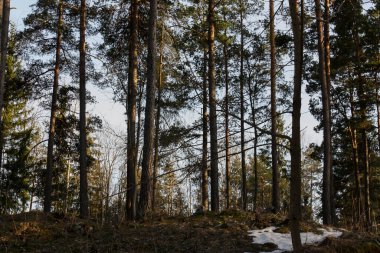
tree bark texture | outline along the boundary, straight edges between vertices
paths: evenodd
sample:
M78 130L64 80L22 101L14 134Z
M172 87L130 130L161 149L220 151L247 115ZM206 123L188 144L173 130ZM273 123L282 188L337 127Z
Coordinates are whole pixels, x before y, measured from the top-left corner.
M271 78L271 134L272 168L272 204L273 212L276 213L279 211L280 207L279 177L278 164L277 139L276 140L277 124L277 119L276 96L276 61L275 32L275 21L274 4L274 0L270 0L270 44L271 66L270 74Z
M152 211L155 211L156 199L157 178L157 174L159 161L159 132L160 128L159 126L161 114L161 101L163 85L163 36L164 30L162 24L161 28L160 49L159 67L158 74L158 83L157 87L158 91L158 95L156 104L157 106L156 114L155 129L155 148L154 159L153 174L152 197Z
M332 169L331 148L331 136L330 113L330 107L329 88L327 83L326 66L325 58L324 35L323 29L322 18L321 5L320 0L315 0L315 12L317 25L318 43L319 65L319 70L322 93L323 131L324 162L323 165L323 180L322 205L322 209L323 223L327 225L332 225L331 202L331 175L330 170Z
M88 193L87 170L87 146L86 123L86 40L86 0L81 0L80 13L80 62L79 69L80 67L79 79L80 85L79 89L80 103L80 119L79 123L80 133L80 194L80 214L81 218L87 218L89 214L88 207Z
M137 46L138 42L138 12L139 0L132 0L130 14L130 31L129 54L128 84L128 92L127 113L128 119L127 154L127 191L126 216L127 220L134 220L136 217L136 198L137 200L136 181L137 154L138 152L136 142L136 103L137 97L138 75L138 50Z
M294 39L294 88L293 101L292 124L291 155L291 172L290 195L290 209L289 216L293 250L297 253L302 251L302 247L300 235L301 204L301 144L300 127L301 105L302 70L303 58L303 14L302 16L303 3L301 9L301 16L300 13L298 3L297 1L289 0L290 13L292 22L292 27Z
M208 9L208 21L209 27L208 34L209 60L208 58L209 67L208 71L209 85L209 97L210 119L210 133L211 155L211 210L215 212L219 212L219 196L218 159L217 126L216 103L216 91L215 68L215 44L214 46L215 38L215 0L209 0Z
M157 0L150 0L149 22L148 39L147 73L146 102L144 129L144 140L142 164L141 182L140 199L138 209L139 207L139 217L144 218L148 207L151 190L152 159L154 139L155 127L154 123L155 109L156 81L156 41L157 19Z
M204 62L203 71L203 89L202 93L203 97L202 120L203 131L202 142L202 160L201 183L202 206L203 211L208 210L208 160L207 162L208 150L207 144L208 138L208 124L207 105L208 101L207 94L207 51L208 50L204 49L204 54L203 58Z
M329 143L330 147L329 146L330 152L330 168L329 172L330 184L330 192L331 192L330 196L331 212L330 210L331 215L332 223L335 223L335 204L334 183L333 170L332 163L333 165L332 150L331 124L331 69L330 34L330 4L331 6L330 0L325 0L324 3L325 7L324 18L324 38L325 68L326 80L328 96L329 106L330 110L328 111L329 115L328 114L330 125L330 139Z
M10 13L10 0L2 0L2 15L1 19L2 21L0 37L0 127L1 131L0 136L0 169L2 169L3 151L3 111L4 101L5 83L5 79L7 60L7 54L9 35Z
M243 14L244 8L243 3L244 2L240 1L240 74L239 78L240 86L240 122L241 144L241 164L242 182L241 195L242 201L241 205L242 210L247 210L247 182L246 177L245 144L245 140L244 117L244 74L244 49L243 18Z
M225 155L226 157L225 164L226 190L225 188L226 204L226 208L229 209L230 207L230 154L229 133L229 79L228 58L227 46L225 43L223 46L224 68L225 76L224 75L225 81L225 147ZM225 36L227 36L226 31L225 32Z

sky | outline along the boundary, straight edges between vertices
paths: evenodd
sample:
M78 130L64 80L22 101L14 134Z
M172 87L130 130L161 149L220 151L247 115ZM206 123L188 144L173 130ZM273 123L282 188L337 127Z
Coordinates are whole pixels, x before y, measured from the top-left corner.
M110 127L117 131L126 130L126 120L124 107L120 104L116 103L112 100L113 94L112 90L108 89L100 89L92 84L90 82L87 86L92 95L96 97L97 103L93 105L88 105L88 112L99 116L108 123ZM302 112L301 121L302 137L303 147L313 142L320 143L322 138L321 132L320 134L315 133L313 129L317 122L314 118L308 111L308 103L309 99L306 93L303 94ZM11 14L11 20L19 30L23 28L23 18L25 18L27 14L31 12L31 7L29 6L37 2L34 0L11 0L11 5L12 9ZM285 122L290 122L287 118Z
M86 85L90 91L92 95L96 97L97 103L93 105L88 105L87 111L93 114L98 115L101 119L107 122L113 129L118 131L121 130L126 129L126 122L125 111L124 107L120 104L113 101L113 93L111 89L100 89L92 84L90 83ZM23 19L32 11L30 6L36 2L35 0L11 0L11 22L15 24L16 28L20 30L23 28Z

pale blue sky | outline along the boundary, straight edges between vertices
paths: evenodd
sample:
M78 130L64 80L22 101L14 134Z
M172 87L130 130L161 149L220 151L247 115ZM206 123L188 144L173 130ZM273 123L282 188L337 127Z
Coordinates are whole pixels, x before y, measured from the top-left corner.
M88 88L92 94L96 96L98 103L94 105L89 106L88 110L93 113L98 115L108 122L110 126L118 130L126 129L125 116L124 114L125 110L120 104L115 104L112 100L112 90L101 90L91 84L88 84ZM313 131L313 127L317 124L316 120L308 112L308 98L306 94L303 94L302 112L304 112L301 119L303 132L303 141L304 145L313 142L321 142L321 134L318 134ZM22 29L23 25L23 19L31 10L30 6L36 2L35 0L11 0L11 7L15 8L11 11L11 19L18 29Z

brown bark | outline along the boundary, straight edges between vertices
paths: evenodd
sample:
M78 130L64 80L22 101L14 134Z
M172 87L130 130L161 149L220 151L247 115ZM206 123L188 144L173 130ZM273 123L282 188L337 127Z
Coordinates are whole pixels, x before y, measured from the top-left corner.
M276 96L276 58L275 35L275 23L274 4L274 0L270 0L270 40L271 62L271 68L270 72L271 80L271 128L272 166L272 204L273 212L276 213L279 211L280 207L279 176L278 165L277 142L276 136L277 126L277 119Z
M54 73L54 78L52 96L50 121L48 143L47 158L46 173L44 195L44 212L50 212L51 210L52 179L53 162L54 150L54 145L55 129L56 119L57 103L59 80L60 68L61 56L60 58L61 50L62 36L63 14L63 1L61 0L58 7L58 21L57 28L56 47L56 51Z
M229 209L230 207L230 160L229 127L229 78L228 59L228 55L226 41L223 46L224 67L225 77L224 75L225 81L225 147L225 153L226 159L225 163L226 190L226 208ZM225 29L225 36L227 36L226 31Z
M289 0L290 13L292 22L292 27L294 39L294 85L293 104L292 123L291 156L291 173L290 196L290 210L289 214L290 226L293 248L294 252L298 253L302 251L302 247L300 235L301 204L301 144L300 127L301 105L301 96L303 61L303 1L301 0L301 16L300 13L297 1Z
M244 8L243 3L244 2L240 1L240 74L239 78L240 84L240 118L241 146L241 161L242 185L241 194L242 200L242 204L241 208L246 211L247 207L247 189L246 191L247 183L246 177L245 144L245 140L244 117L244 63L243 65L244 59L244 45L243 22L243 14Z
M330 114L330 103L329 88L327 83L326 66L325 58L326 56L325 51L322 18L321 5L320 0L315 0L315 11L317 26L318 42L319 64L319 69L322 92L323 130L324 159L323 180L322 205L322 209L323 223L327 225L332 225L331 200L331 172L332 168L331 157L331 137Z
M2 0L2 15L1 19L2 21L0 37L0 130L1 128L0 137L0 170L2 170L3 150L3 122L2 118L4 102L5 80L5 76L7 52L9 35L10 4L10 0Z
M359 168L358 150L357 135L357 131L354 125L351 120L351 122L349 122L349 130L351 138L352 158L353 165L354 169L355 187L355 201L356 205L354 210L354 214L353 214L355 223L356 222L360 222L360 219L362 211L362 203L361 205L362 200L361 195L359 173L360 175ZM352 115L351 114L351 119L355 118L354 102L353 93L353 89L350 89L350 107Z
M211 210L215 212L219 212L219 197L218 158L217 135L217 126L216 103L216 91L215 68L215 44L214 46L215 38L215 0L209 0L208 9L208 21L209 27L208 34L209 60L208 58L209 67L208 71L209 85L209 96L210 118L210 132L211 154Z
M156 113L155 132L155 149L154 158L153 175L152 196L152 211L155 211L156 199L157 176L158 165L159 161L159 125L161 114L161 100L163 85L163 34L164 30L163 27L163 23L161 27L160 49L159 67L158 74L158 85L157 90L158 88L157 107Z
M138 75L138 50L137 46L138 42L138 12L139 0L132 0L130 15L130 31L129 54L128 86L128 100L127 111L128 121L127 160L127 188L126 219L128 220L132 220L136 218L136 201L137 197L136 184L136 171L137 155L138 151L136 145L136 101L137 97Z
M157 0L150 0L149 22L148 41L147 71L146 105L145 112L144 135L144 140L142 164L141 182L140 199L138 208L139 212L138 214L140 218L144 218L148 207L151 190L152 157L154 140L155 124L154 126L156 83L156 41L157 19Z
M202 154L202 160L201 183L202 206L203 211L207 211L208 209L208 174L207 157L208 149L207 145L208 137L207 138L208 132L208 127L207 104L208 101L207 96L207 51L208 50L204 49L204 53L203 80L203 98L202 121L203 131Z
M333 165L332 150L331 121L331 96L330 92L331 88L331 63L330 57L331 59L330 46L330 0L325 0L324 25L324 40L325 62L325 67L327 90L329 105L330 110L329 111L330 137L330 141L328 142L330 146L330 161L329 159L330 165L329 175L330 181L330 196L331 212L330 210L331 215L332 223L335 223L336 218L335 217L335 204L334 183L333 170L332 163Z
M248 83L250 96L250 101L252 116L252 121L254 128L254 162L253 166L254 174L254 181L253 202L253 209L255 212L257 208L258 196L258 192L259 188L258 181L258 158L257 154L258 138L258 130L256 126L256 115L255 102L253 101L256 101L255 92L252 88L251 85L251 76L249 76Z
M81 0L80 13L80 50L79 81L80 85L79 89L80 103L80 119L79 123L80 133L80 141L79 145L80 149L80 214L81 218L88 218L89 213L88 206L88 193L87 170L87 146L86 123L86 40L85 42L86 36L86 0Z

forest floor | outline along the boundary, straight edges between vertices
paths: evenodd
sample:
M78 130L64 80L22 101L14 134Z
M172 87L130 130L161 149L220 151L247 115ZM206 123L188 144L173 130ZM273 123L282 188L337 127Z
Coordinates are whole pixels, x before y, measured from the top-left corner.
M272 251L277 249L276 242L263 244L255 244L247 231L274 226L278 227L276 232L285 233L289 231L286 219L278 215L268 214L258 214L236 211L227 211L217 215L213 214L196 215L189 217L174 217L152 216L148 218L143 222L126 222L112 225L108 224L100 224L93 220L85 221L72 216L64 216L56 214L46 215L40 212L34 212L5 216L0 216L0 252L63 253L152 252L257 252ZM306 247L305 252L318 252L376 253L380 252L380 246L379 235L345 231L340 238L327 238L318 245ZM305 223L302 227L302 231L317 232L321 225Z

